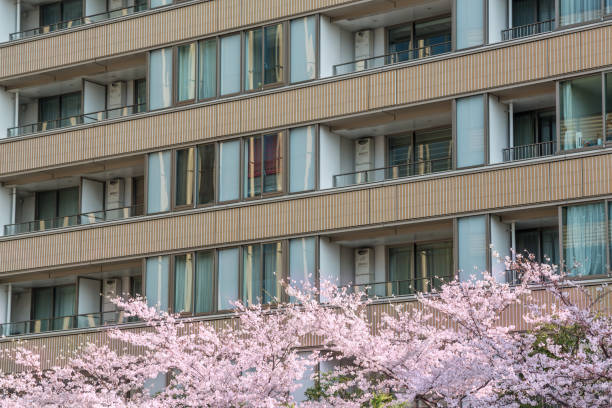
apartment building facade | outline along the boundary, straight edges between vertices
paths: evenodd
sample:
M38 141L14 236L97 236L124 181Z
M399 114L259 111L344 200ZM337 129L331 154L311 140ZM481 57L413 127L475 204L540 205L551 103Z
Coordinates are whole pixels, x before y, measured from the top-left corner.
M194 319L222 325L234 299L252 304L286 298L280 280L335 280L341 285L353 284L384 302L412 302L417 291L429 291L458 273L462 280L488 269L501 281L514 281L492 253L529 249L541 260L578 265L571 273L596 288L611 278L612 238L612 0L211 0L207 1L135 0L3 0L0 34L0 281L0 348L44 345L50 361L61 362L65 351L85 341L105 342L105 328L116 325L139 329L107 300L114 294L145 295L150 303ZM12 370L11 362L1 361L1 369Z

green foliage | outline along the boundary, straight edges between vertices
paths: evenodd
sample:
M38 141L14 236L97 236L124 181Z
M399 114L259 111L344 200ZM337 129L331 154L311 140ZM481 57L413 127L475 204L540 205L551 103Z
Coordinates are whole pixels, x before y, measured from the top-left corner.
M531 354L544 354L551 358L558 358L547 349L548 341L552 341L552 343L561 347L562 352L570 354L573 354L577 352L581 344L585 343L586 334L583 327L578 325L564 326L550 324L540 328L533 333L535 336L535 341L533 344L533 350Z

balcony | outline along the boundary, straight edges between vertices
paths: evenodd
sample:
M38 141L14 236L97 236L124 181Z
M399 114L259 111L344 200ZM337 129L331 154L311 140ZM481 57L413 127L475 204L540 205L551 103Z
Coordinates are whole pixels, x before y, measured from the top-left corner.
M547 20L539 22L532 23L506 29L502 31L502 41L508 41L514 39L530 36L552 31L555 26L555 20Z
M43 4L36 0L28 0L20 3L19 26L22 30L9 34L9 41L15 41L30 38L49 33L73 28L129 15L148 10L147 2L139 0L101 2L97 0L68 0Z
M357 284L349 286L350 292L361 293L368 297L385 298L403 296L413 296L419 293L430 293L439 290L443 284L450 282L456 277L451 274L447 273L442 276L433 276L429 277L395 281L381 282L375 282L364 284Z

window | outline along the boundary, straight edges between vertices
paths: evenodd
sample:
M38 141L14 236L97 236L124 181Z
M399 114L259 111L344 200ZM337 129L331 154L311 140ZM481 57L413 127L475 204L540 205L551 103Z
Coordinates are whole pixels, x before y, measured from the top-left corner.
M41 5L40 8L40 24L44 31L46 26L49 31L63 28L67 28L80 23L80 18L83 17L83 4L82 0L67 0L67 1Z
M612 14L612 0L605 0L605 4L604 6L605 8L604 13L607 14Z
M290 166L289 173L290 180L289 187L290 192L295 192L313 190L315 187L315 173L316 159L315 146L316 140L315 136L316 128L313 126L291 129L289 136L289 151L290 158L289 162Z
M215 97L217 93L217 39L207 39L199 42L199 66L198 77L199 79L198 94L199 99L206 99Z
M407 24L405 25L393 27L388 30L388 52L391 54L395 54L390 62L398 62L405 61L410 59L410 51L412 47L412 24Z
M516 27L552 20L555 18L555 7L554 0L536 0L535 2L532 0L512 0L512 26Z
M216 161L215 156L215 144L198 145L197 152L198 152L197 163L197 204L201 205L213 203L215 199L215 165Z
M175 169L176 173L175 194L175 204L177 207L184 206L193 206L194 202L195 169L195 148L176 150L176 160Z
M558 228L540 228L534 229L516 231L516 253L524 255L526 251L535 255L538 262L545 263L549 262L555 265L559 265L559 243Z
M73 328L75 321L74 317L76 308L76 285L68 285L53 287L34 288L32 292L32 318L34 321L30 330L35 333L53 330L67 330Z
M237 200L239 197L240 185L240 167L239 163L240 151L240 140L233 140L235 141L224 142L219 144L219 201L226 201Z
M241 41L240 34L233 35L221 38L220 61L220 91L221 95L226 95L240 92L240 77Z
M514 144L516 147L525 146L519 149L514 149L513 158L517 160L553 154L556 141L556 115L554 111L530 111L515 114L513 119L514 123L513 127L514 131ZM536 144L540 146L532 146Z
M81 107L81 91L62 95L40 98L38 102L39 104L39 119L42 124L42 131L60 127L75 125L80 123Z
M389 279L390 283L388 295L400 295L413 294L417 292L428 292L434 289L439 289L443 283L452 280L453 274L452 241L424 244L414 244L389 249Z
M194 311L196 314L207 313L215 312L214 293L215 289L214 274L214 251L204 251L196 253L195 280L195 298Z
M308 282L312 286L316 281L316 238L312 237L289 240L289 278L292 285L297 288L302 288L304 283Z
M560 10L559 14L560 26L580 23L597 19L601 17L601 7L602 5L601 0L560 0L559 3Z
M150 7L153 8L159 7L172 4L172 0L150 0Z
M172 48L165 48L159 50L151 51L149 61L149 93L150 99L149 104L151 110L159 109L168 107L172 105Z
M607 137L607 141L612 141L612 73L608 73L605 77L606 87L606 121ZM612 0L610 0L610 1L612 5ZM612 12L612 8L610 11Z
M169 301L168 287L169 281L169 272L170 260L169 256L157 256L159 257L147 258L146 263L145 286L145 294L147 299L147 303L150 307L154 306L159 308L160 311L168 311Z
M218 250L218 266L217 270L218 290L218 301L217 306L218 310L227 310L233 308L232 302L239 300L239 278L240 274L239 269L239 248L231 248L231 249Z
M291 42L290 46L291 50L291 83L315 79L316 75L317 24L316 16L308 16L291 21L290 34Z
M485 157L484 142L485 131L484 114L484 99L482 95L456 99L456 122L457 144L457 167L466 167L484 164Z
M56 228L65 227L77 224L78 220L79 206L79 187L73 187L64 189L39 192L36 193L36 219L38 220L37 227L41 230L52 228Z
M194 263L193 254L189 253L175 257L174 280L174 304L173 311L176 313L190 313L192 309L193 281L194 277Z
M271 26L250 30L245 33L244 66L244 90L250 90L262 88L265 85L280 83L284 80L284 54L283 23Z
M135 113L144 112L147 110L147 96L146 79L138 79L134 81L134 101L135 105L134 111Z
M190 101L195 99L196 91L196 43L191 43L177 47L177 101L180 102Z
M484 0L457 0L456 9L456 39L457 49L461 49L481 45L484 43Z
M156 213L170 210L171 173L171 158L170 151L165 151L148 154L147 194L147 213Z
M563 258L571 276L579 276L602 275L607 272L606 254L607 250L605 203L600 203L564 207L562 211L563 239Z
M441 129L439 130L427 131L412 133L408 135L397 135L388 137L388 162L387 178L394 178L426 174L433 172L449 170L452 166L452 129Z
M560 85L560 109L561 113L560 124L561 148L565 150L577 149L590 146L603 145L602 90L602 81L600 75L596 75L563 82Z
M256 197L266 193L278 192L283 190L283 180L282 176L283 162L283 156L282 133L277 133L260 136L252 136L245 139L244 146L244 198Z
M261 302L265 304L280 301L283 276L282 263L282 244L280 242L276 243L248 245L243 248L243 301L245 305L253 305Z
M463 281L468 281L473 274L478 279L482 279L482 274L487 268L487 216L483 215L461 218L457 219L457 234L459 278Z
M421 58L451 51L451 17L445 17L427 21L415 23L414 29L415 37L415 58Z

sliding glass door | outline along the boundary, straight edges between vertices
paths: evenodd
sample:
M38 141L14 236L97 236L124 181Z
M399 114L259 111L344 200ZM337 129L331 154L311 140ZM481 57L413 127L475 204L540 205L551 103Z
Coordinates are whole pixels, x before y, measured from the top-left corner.
M576 149L603 144L602 89L602 79L600 74L566 81L560 83L560 127L561 149L566 150Z
M562 212L563 234L563 257L570 276L585 276L606 274L607 257L606 220L605 203L589 204L564 207Z
M559 0L559 4L560 10L559 14L561 26L574 24L594 20L600 18L602 14L602 4L601 0Z

